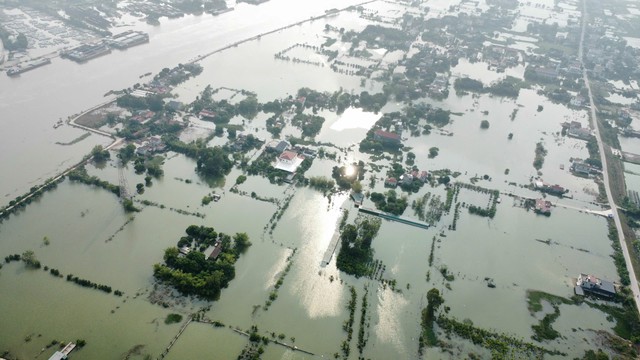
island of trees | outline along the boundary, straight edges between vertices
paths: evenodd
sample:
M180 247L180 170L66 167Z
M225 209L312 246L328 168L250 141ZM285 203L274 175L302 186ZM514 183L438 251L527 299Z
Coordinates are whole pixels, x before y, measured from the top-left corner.
M208 300L215 300L219 297L221 289L227 287L229 283L235 276L235 269L234 265L237 259L251 244L247 233L237 233L232 237L223 233L218 233L211 227L191 225L186 230L186 236L181 237L176 247L166 248L164 256L164 264L154 264L154 277L163 283L169 285L184 295L193 295ZM204 252L210 248L214 249L209 257L205 256Z

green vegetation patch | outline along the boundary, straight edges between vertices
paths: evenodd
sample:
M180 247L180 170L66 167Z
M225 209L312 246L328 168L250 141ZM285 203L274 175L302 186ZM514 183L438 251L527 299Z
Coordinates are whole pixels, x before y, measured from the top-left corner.
M174 313L171 313L170 315L169 313L165 319L165 324L172 324L181 322L183 317L182 316L182 315Z
M469 340L476 345L478 345L490 350L492 359L542 358L544 354L559 355L559 351L551 351L541 347L506 334L494 332L475 327L470 321L460 322L455 319L439 316L436 321L440 328L448 335L454 334L462 338Z
M376 237L382 221L378 217L362 216L357 219L355 225L347 224L342 227L340 236L341 246L336 262L337 268L346 273L357 277L364 276L371 276L375 268L373 260L373 251L371 247L372 240Z
M575 301L559 296L551 294L541 291L531 290L527 290L527 299L528 309L532 315L538 312L543 310L542 302L543 300L548 302L553 305L565 304L570 305L575 304Z
M408 203L406 196L398 197L396 192L394 190L390 190L385 194L375 192L371 193L370 198L374 203L377 209L396 215L401 215L407 207Z
M497 208L497 202L500 194L498 190L493 190L474 185L463 183L456 183L455 187L459 189L461 188L489 195L487 205L483 207L475 205L469 205L468 209L469 213L480 216L485 217L493 218L495 216Z
M444 301L439 292L436 288L433 288L427 292L427 297L428 305L422 310L421 317L421 334L419 340L419 354L422 355L424 346L433 346L437 345L437 337L433 327L435 319L435 312Z
M350 351L350 343L352 338L353 332L353 326L355 318L355 311L357 303L357 294L355 288L352 286L350 286L350 299L347 307L349 311L349 319L345 321L343 325L343 329L347 334L347 339L343 341L341 345L341 349L345 358L348 358Z
M454 88L459 95L467 91L479 93L487 93L499 96L518 98L520 89L525 87L525 83L515 77L507 76L505 79L489 86L485 86L480 81L468 78L458 78L454 83Z
M84 166L81 166L69 172L68 176L71 181L78 182L99 187L111 192L117 196L121 195L120 194L120 190L118 186L110 183L106 181L101 180L96 176L89 176Z

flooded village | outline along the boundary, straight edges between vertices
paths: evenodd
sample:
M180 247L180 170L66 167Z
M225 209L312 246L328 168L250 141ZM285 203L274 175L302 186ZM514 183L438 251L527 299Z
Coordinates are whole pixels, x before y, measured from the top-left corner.
M640 85L640 7L632 1L383 0L135 1L78 4L6 1L0 4L0 70L0 138L0 295L0 359L313 359L523 359L636 359L640 351L639 301L640 247L636 232L640 218Z

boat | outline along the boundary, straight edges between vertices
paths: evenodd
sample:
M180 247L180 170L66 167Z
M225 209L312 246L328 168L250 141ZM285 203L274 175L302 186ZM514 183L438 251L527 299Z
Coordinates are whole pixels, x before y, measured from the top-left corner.
M52 61L48 58L40 58L27 63L21 63L10 68L6 72L8 76L16 76L22 73L50 63Z

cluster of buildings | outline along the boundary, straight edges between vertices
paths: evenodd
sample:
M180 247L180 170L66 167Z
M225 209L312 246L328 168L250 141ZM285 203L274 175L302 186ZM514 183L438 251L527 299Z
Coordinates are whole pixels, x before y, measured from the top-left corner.
M485 51L481 54L484 58L483 60L489 63L490 67L497 69L498 72L504 72L508 68L516 66L520 63L520 56L519 51L508 47L500 46L493 45L485 48Z
M429 173L426 171L413 170L412 172L403 174L398 178L390 177L385 180L385 186L393 188L397 187L398 185L402 186L403 185L411 185L415 181L419 181L422 183L426 183L429 178Z
M130 119L132 121L137 122L141 124L144 124L148 122L152 119L155 114L156 113L150 110L140 110L135 113Z
M293 177L297 169L308 156L312 158L316 156L316 151L306 147L297 146L293 146L285 140L274 140L267 144L266 150L276 154L277 156L274 168L290 173L290 174L284 181L292 181Z
M430 96L446 96L448 93L449 83L447 74L437 74L433 82L429 86L428 91Z

